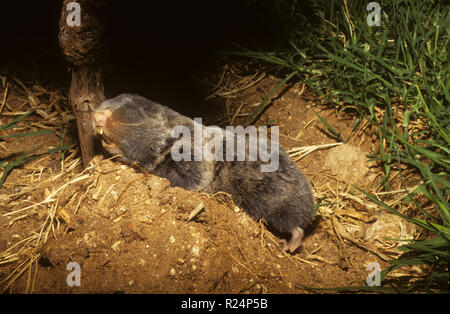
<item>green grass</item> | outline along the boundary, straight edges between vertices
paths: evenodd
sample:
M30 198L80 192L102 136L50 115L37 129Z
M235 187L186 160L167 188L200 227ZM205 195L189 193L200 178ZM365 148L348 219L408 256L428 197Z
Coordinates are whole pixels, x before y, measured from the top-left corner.
M272 0L268 6L279 18L284 33L279 36L285 40L273 51L256 51L242 48L235 54L261 61L274 66L277 73L284 73L293 80L301 80L317 94L323 97L325 103L339 110L353 112L377 126L380 143L386 143L369 157L382 163L384 176L380 182L387 191L391 188L390 175L394 169L414 169L421 177L419 186L404 199L404 203L412 203L419 217L406 217L365 191L361 191L382 207L421 227L429 233L428 238L399 247L404 253L399 259L390 261L391 266L383 270L382 278L395 269L410 265L429 265L430 275L414 284L403 287L400 291L449 292L450 212L449 202L450 134L450 73L448 56L450 31L450 11L446 1L408 1L402 0L380 1L382 15L380 27L370 27L366 21L366 1L323 1L307 2L316 14L304 13L303 1L289 0ZM401 171L402 186L406 189L407 184ZM426 203L433 205L431 210L423 208Z
M33 151L28 151L24 153L17 157L15 156L10 158L6 160L0 160L0 169L3 169L3 172L0 178L0 188L2 187L6 179L10 173L14 168L18 168L46 154L61 152L61 158L64 158L64 153L72 144L64 145L63 137L61 140L61 146L57 148L49 149L43 154L34 155L30 156ZM46 134L53 134L54 132L47 130L37 130L39 131L34 131L22 133L17 133L4 135L0 135L0 138L15 138L29 136L34 136ZM0 126L0 132L6 130L11 130L15 128L16 124L24 119L34 112L30 111L5 124Z

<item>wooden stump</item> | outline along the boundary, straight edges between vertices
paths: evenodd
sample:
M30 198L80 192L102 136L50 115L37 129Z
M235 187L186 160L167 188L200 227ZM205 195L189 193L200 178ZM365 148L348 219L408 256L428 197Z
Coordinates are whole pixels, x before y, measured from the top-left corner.
M59 43L68 62L72 73L72 78L69 96L69 102L73 109L77 122L77 126L82 156L83 164L86 168L94 155L93 132L91 120L91 112L105 99L103 82L101 61L103 48L103 36L104 30L101 17L102 9L105 5L105 1L93 0L78 0L74 6L74 0L64 0L59 26Z

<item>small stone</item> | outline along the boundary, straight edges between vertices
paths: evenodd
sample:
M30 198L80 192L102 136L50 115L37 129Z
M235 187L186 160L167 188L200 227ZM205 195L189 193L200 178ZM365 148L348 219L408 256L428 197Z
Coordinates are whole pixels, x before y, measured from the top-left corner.
M200 254L200 250L198 246L193 246L192 249L192 254L195 256L199 256Z
M119 249L119 244L120 246L121 242L120 240L116 242L110 247L114 250L113 251L117 252L121 249Z

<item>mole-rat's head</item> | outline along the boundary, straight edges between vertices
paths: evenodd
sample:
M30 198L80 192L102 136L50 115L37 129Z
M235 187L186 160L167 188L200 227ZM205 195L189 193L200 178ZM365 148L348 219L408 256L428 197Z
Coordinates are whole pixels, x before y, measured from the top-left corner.
M126 94L122 94L114 98L106 100L95 110L92 116L92 121L93 127L96 133L102 135L102 145L110 154L120 154L124 157L129 157L124 153L129 150L126 148L130 143L136 137L135 133L139 132L139 127L145 123L145 114L134 101L137 95Z

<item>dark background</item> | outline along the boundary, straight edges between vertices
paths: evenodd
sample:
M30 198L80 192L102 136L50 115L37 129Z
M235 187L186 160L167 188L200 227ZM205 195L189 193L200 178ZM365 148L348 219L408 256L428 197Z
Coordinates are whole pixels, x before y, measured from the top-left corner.
M207 87L199 83L202 77L220 70L220 65L225 59L218 53L235 49L231 42L248 47L263 48L268 49L276 45L280 36L279 27L267 10L267 1L264 5L242 0L186 1L111 1L103 12L106 29L104 64L105 95L108 99L124 92L138 93L151 99L175 108L184 113L194 114L205 109L203 102ZM62 1L33 1L21 2L9 1L8 5L2 4L0 19L0 71L12 75L17 75L26 83L38 82L56 88L67 88L70 84L70 72L58 44L58 24L62 7Z

